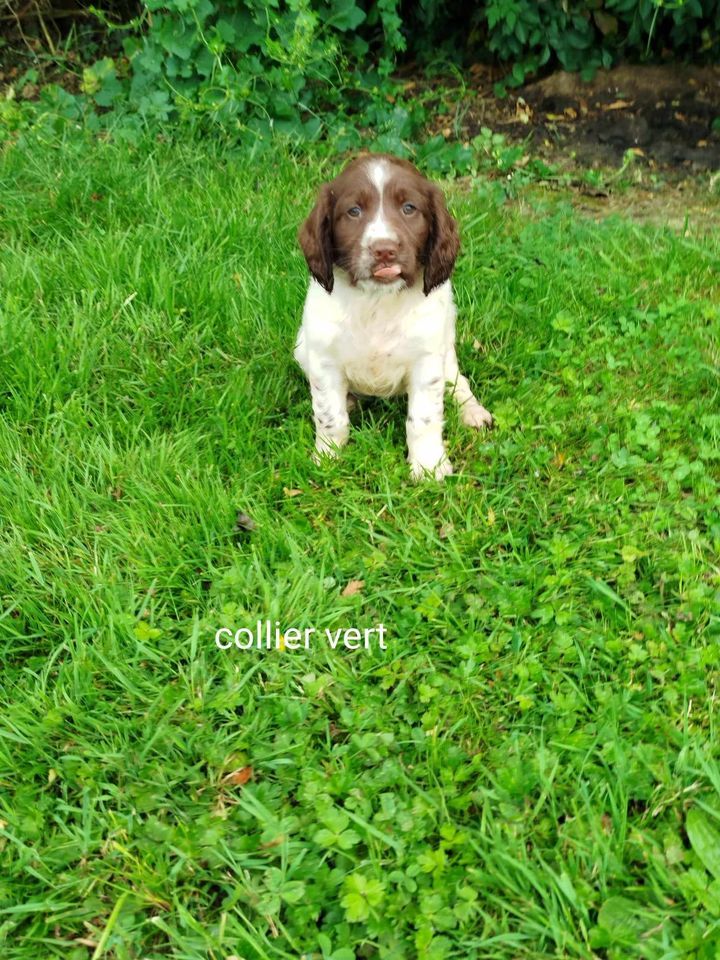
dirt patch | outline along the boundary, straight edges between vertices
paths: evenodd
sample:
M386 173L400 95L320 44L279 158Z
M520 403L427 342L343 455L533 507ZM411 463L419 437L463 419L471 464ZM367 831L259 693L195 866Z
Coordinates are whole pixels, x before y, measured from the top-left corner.
M696 236L717 235L720 230L720 203L709 195L705 184L688 179L677 184L667 183L650 190L640 186L633 186L616 193L612 192L591 196L587 192L569 187L565 193L575 210L583 216L596 220L602 220L613 215L620 215L638 223L667 227L683 236Z
M705 171L720 170L720 67L685 67L676 64L669 66L621 66L608 71L599 71L591 82L583 82L578 75L558 72L499 99L494 95L489 77L481 78L463 121L463 133L473 137L483 125L505 134L510 141L528 141L533 154L555 162L574 161L582 167L618 166L629 150L649 165L683 175Z

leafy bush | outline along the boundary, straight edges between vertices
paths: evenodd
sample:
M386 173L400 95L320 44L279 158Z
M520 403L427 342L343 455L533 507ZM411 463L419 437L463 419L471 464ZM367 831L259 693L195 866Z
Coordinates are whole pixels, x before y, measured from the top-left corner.
M717 52L720 33L720 3L716 0L491 0L475 5L468 31L467 6L459 3L430 0L401 9L400 0L381 0L377 4L355 0L289 0L284 4L250 0L144 0L144 28L126 41L126 52L132 63L132 95L146 110L162 112L171 100L216 112L220 117L274 119L280 128L297 127L297 107L306 111L304 132L314 134L320 125L319 113L350 94L351 107L357 93L388 77L397 60L411 55L427 62L438 55L460 64L489 54L512 67L511 80L520 84L528 74L550 64L591 75L598 67L609 67L620 57L645 57L668 48L677 56ZM438 38L449 37L446 45L438 50ZM160 90L168 97L151 99Z
M350 116L378 94L387 102L390 91L385 83L398 59L412 57L427 62L438 56L461 63L490 55L512 66L511 82L522 83L528 73L550 64L589 74L621 57L645 57L669 47L676 56L717 52L720 33L720 3L716 0L492 0L476 5L468 28L466 4L431 0L402 9L399 0L381 0L376 4L355 0L288 0L284 4L255 0L144 0L144 30L134 32L124 45L132 67L131 96L143 112L164 114L171 104L262 128L270 124L280 131L299 132L298 107L303 115L302 134L313 136L321 130L321 117L332 106L347 105Z
M337 149L350 149L362 142L369 127L382 146L402 153L425 125L426 114L417 90L408 91L390 77L399 64L411 62L429 68L452 61L458 66L490 57L509 65L508 83L517 85L541 68L557 65L587 75L624 57L658 57L669 47L675 56L710 56L718 51L720 32L720 0L488 0L475 6L468 18L467 6L456 0L425 0L414 6L395 0L171 0L146 0L117 7L133 15L124 25L110 19L112 4L91 8L107 38L107 55L86 67L81 78L81 101L70 102L57 88L46 94L46 101L60 103L59 115L100 127L111 123L103 113L128 109L133 116L122 123L124 133L179 116L198 118L203 125L218 125L232 137L267 143L273 135L306 142L331 134ZM0 130L18 123L18 107L0 106Z
M647 57L652 51L660 52L667 47L676 55L696 54L716 44L720 25L720 6L716 0L680 0L666 3L662 0L580 0L574 3L536 2L529 0L489 0L483 12L489 31L489 47L501 60L513 63L512 79L521 83L529 72L554 61L568 71L579 71L589 77L600 67L609 67L621 56Z
M346 105L351 114L378 94L395 88L386 81L405 46L398 0L383 0L366 10L353 0L289 0L283 5L262 0L168 0L145 0L139 28L129 30L123 42L129 99L143 116L165 120L172 111L203 115L239 131L274 132L313 139L323 130L323 116ZM88 74L89 90L99 105L116 96L119 67L105 63Z

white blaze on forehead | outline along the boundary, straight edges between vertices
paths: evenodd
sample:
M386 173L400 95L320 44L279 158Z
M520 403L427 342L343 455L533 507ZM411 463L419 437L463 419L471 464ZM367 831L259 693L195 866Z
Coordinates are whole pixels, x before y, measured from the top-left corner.
M366 248L372 243L381 240L387 240L397 243L398 239L397 235L385 218L384 209L384 197L385 187L391 176L387 162L383 160L376 160L369 163L368 175L371 183L378 193L379 205L375 216L365 229L362 240L362 245Z
M379 160L371 162L369 170L369 176L371 181L378 191L379 195L382 196L389 174L385 160Z

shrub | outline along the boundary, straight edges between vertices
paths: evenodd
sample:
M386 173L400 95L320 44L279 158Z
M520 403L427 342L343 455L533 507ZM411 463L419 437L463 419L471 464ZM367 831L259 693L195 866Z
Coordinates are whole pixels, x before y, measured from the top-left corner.
M329 107L344 103L350 110L367 104L368 94L389 95L383 84L398 60L416 59L427 64L438 57L462 64L490 56L511 67L510 82L521 83L529 73L554 64L587 75L620 59L659 56L668 48L677 57L717 53L720 34L720 1L708 0L491 0L475 5L468 22L467 5L455 0L432 0L401 6L399 0L285 0L144 0L143 30L135 30L124 45L132 67L131 97L143 112L164 114L172 104L194 111L208 111L220 119L262 129L272 123L276 129L315 136Z
M587 75L620 59L658 57L669 49L676 56L711 57L719 51L720 0L486 0L469 10L460 0L423 0L418 4L401 4L400 0L175 0L125 0L120 6L107 3L91 8L108 41L105 52L112 52L84 69L80 90L94 111L85 118L101 127L103 112L121 106L131 109L136 124L163 122L176 115L198 117L203 124L219 124L230 136L268 142L270 133L307 141L331 132L339 149L355 147L363 138L359 127L371 128L388 149L403 150L403 141L414 138L426 118L416 90L410 97L390 78L397 65L411 63L427 69L452 61L459 67L489 57L508 65L508 84L521 84L530 73L557 65ZM37 13L46 35L43 17L52 17L53 0L36 0L23 10ZM112 7L131 17L124 25L110 20ZM16 109L5 106L0 115L17 117ZM64 98L57 90L49 92L50 101ZM4 0L4 5L15 12L15 0Z

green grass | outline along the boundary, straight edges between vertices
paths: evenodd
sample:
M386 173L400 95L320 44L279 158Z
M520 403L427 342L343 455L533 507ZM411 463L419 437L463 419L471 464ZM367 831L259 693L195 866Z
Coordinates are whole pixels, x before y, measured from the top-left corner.
M466 430L450 409L446 433L457 474L442 485L408 483L402 401L370 402L356 416L350 444L336 463L314 466L309 392L290 356L307 280L294 234L329 166L279 157L261 163L193 144L128 147L81 141L7 149L0 161L0 654L3 662L0 765L0 954L5 960L351 958L716 958L720 953L720 772L716 701L719 670L718 330L720 326L719 237L578 217L567 202L506 203L484 182L450 190L465 242L456 273L461 365L499 424L488 436ZM333 651L319 639L309 651L218 651L214 632L266 619L317 630L386 625L387 650ZM255 530L237 528L238 510L255 520ZM365 582L358 593L342 596L351 579Z

